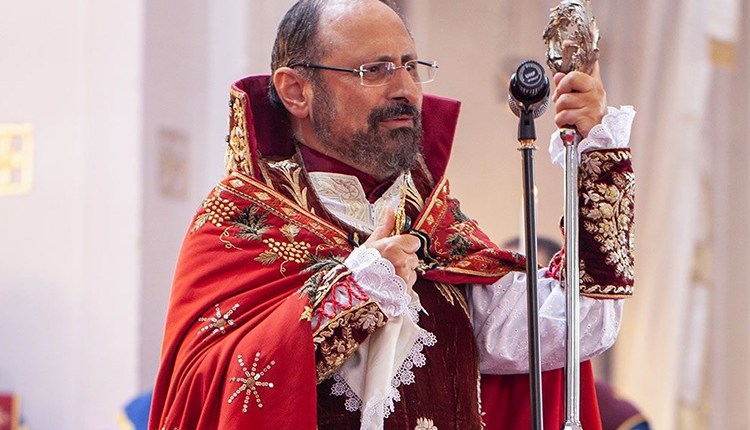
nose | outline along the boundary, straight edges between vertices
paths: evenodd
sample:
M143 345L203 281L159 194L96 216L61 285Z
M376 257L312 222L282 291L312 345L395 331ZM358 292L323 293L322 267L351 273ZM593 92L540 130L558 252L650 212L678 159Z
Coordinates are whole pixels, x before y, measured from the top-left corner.
M421 101L422 93L421 85L416 83L408 71L403 66L399 66L394 72L394 75L388 85L389 91L389 97L394 100L399 100L406 101L413 105L419 105Z

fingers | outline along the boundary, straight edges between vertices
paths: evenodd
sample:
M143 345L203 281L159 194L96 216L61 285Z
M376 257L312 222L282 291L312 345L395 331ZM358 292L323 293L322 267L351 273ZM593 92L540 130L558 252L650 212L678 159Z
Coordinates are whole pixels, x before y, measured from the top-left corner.
M600 76L598 61L594 66L591 76L576 70L567 74L557 73L553 78L556 88L552 100L555 104L556 115L555 122L558 127L575 127L585 138L594 126L600 123L607 111L606 94Z
M551 101L555 102L563 95L573 93L585 93L597 90L600 85L600 81L597 81L594 77L578 71L573 71L567 74L558 73L554 76L554 80L556 87L555 92Z
M553 81L555 88L558 88L560 84L560 81L567 75L558 71L553 77ZM556 99L557 89L554 95L553 93L553 103Z
M416 270L419 264L419 259L416 252L420 245L419 239L414 236L407 234L384 238L376 241L368 245L378 250L381 256L390 262L393 266L397 275L403 279L409 288L413 286L417 278Z
M384 238L391 236L393 231L395 227L395 214L392 208L387 208L385 215L383 219L370 236L365 243L365 245Z
M419 264L419 259L415 252L421 247L420 240L411 234L391 235L395 224L395 218L393 210L388 209L384 219L363 245L378 250L381 256L391 262L395 270L397 275L403 278L409 288L415 283L417 278L416 269Z

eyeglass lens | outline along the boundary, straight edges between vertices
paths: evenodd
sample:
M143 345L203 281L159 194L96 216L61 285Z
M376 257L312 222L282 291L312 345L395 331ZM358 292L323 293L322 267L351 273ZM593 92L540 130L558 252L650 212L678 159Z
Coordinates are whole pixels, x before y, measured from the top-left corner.
M362 84L368 86L383 85L392 79L398 69L402 68L407 71L415 83L426 83L434 80L434 68L432 65L419 63L418 61L414 60L405 63L403 66L397 66L391 62L380 62L363 64L361 69Z

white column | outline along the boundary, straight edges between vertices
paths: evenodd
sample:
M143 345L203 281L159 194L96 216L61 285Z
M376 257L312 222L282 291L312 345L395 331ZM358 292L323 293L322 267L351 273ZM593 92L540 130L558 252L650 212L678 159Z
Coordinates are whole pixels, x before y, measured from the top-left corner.
M81 292L74 315L80 347L67 352L52 352L52 356L72 353L78 367L78 378L65 383L70 391L77 389L81 392L80 403L65 406L76 412L77 424L69 428L105 428L112 425L114 415L135 391L137 384L137 335L139 286L141 281L141 215L142 153L143 1L107 2L86 0L83 39L84 62L80 71L84 89L84 107L80 125L84 144L83 205L71 209L81 212L82 230L77 240L84 245L81 269ZM55 414L45 412L33 418L49 417L51 428L61 428L54 423ZM61 166L59 187L64 187L65 167ZM57 207L62 211L68 207Z

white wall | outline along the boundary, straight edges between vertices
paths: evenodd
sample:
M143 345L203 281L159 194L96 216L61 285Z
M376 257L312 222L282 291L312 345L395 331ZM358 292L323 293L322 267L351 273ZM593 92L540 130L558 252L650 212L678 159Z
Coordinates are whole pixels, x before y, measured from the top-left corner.
M416 40L420 57L437 60L440 67L436 80L424 87L423 91L462 100L462 110L448 174L451 182L452 194L460 199L466 213L477 220L490 237L499 242L518 236L522 226L521 214L522 192L521 159L517 139L517 119L507 106L507 85L509 78L522 61L531 59L543 63L545 47L541 39L541 30L546 24L549 8L539 2L529 2L480 0L469 2L412 0L404 2L404 9ZM558 224L562 211L562 170L550 164L547 148L553 127L553 112L548 112L536 121L538 150L535 154L535 176L538 192L537 233L560 240Z
M140 191L144 198L143 212L141 265L143 270L139 279L141 287L139 335L139 388L144 391L152 386L156 373L172 276L179 247L189 222L205 191L197 189L204 170L202 147L207 144L208 81L209 25L208 21L209 7L206 1L193 2L190 7L183 7L182 2L170 0L157 0L147 2L145 13L144 36L144 72L142 113L144 125L143 146L143 185ZM162 188L162 177L169 177L181 183L177 190L167 191ZM221 143L221 137L217 136L213 141ZM170 140L167 136L177 136Z
M0 389L15 391L22 396L24 417L33 429L67 429L104 428L123 398L134 390L137 342L134 328L137 320L138 234L140 219L140 157L141 1L104 4L91 0L63 0L55 2L1 2L0 26L3 54L0 58L0 122L32 122L35 132L34 186L27 195L0 198L0 310L4 323L0 325Z

